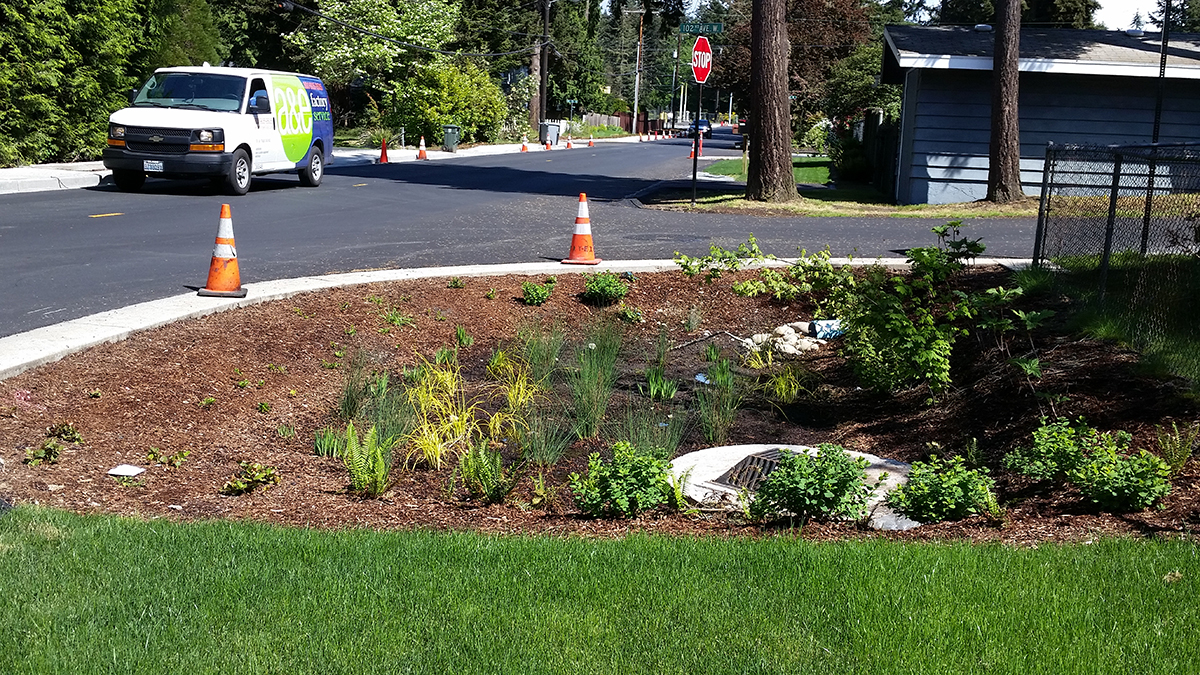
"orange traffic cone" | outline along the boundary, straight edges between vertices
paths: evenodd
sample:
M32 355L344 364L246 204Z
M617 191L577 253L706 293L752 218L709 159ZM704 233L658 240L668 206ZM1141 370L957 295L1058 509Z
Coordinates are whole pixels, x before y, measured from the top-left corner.
M387 145L387 139L383 137L381 147L381 155L379 159L378 163L383 164L388 164Z
M594 140L591 134L589 137L588 147L595 147L594 144Z
M520 152L528 152L528 148L527 144L528 142L527 135L523 135L521 145Z
M601 259L595 257L586 194L580 193L578 209L573 237L568 259L562 260L562 263L571 264L583 264L592 265L600 263Z
M573 149L572 139L570 135L568 135L566 143L566 149Z
M424 137L421 135L420 139L418 152L417 157L418 160L428 160L427 150Z
M544 150L549 151L552 149L551 142L547 139L544 145Z
M197 292L201 296L242 298L247 296L247 290L241 287L239 270L230 209L229 204L222 204L219 223L206 286Z
M699 157L703 159L703 136L699 134L698 141L698 149Z

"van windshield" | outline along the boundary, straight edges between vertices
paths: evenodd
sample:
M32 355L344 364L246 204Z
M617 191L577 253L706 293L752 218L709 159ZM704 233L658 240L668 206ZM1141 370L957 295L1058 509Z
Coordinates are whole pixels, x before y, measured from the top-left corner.
M244 77L203 73L190 73L170 72L154 74L139 91L132 104L136 106L199 109L236 112L240 108L246 85Z

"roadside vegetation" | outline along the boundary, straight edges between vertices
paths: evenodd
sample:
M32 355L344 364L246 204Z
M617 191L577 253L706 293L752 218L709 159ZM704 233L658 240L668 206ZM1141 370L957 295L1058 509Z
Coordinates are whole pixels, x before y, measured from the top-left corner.
M793 171L796 183L824 185L830 181L830 170L833 161L827 157L793 157ZM727 159L714 162L705 169L708 173L731 176L743 183L746 179L746 166L741 159Z
M1074 673L1087 663L1096 672L1182 673L1200 661L1200 644L1192 636L1200 615L1196 543L1185 541L1102 540L1089 545L1023 547L857 541L829 544L798 541L785 534L760 540L633 536L615 540L418 532L323 531L226 522L175 523L101 516L78 516L36 507L21 507L0 518L0 660L9 672L183 672L196 673L459 672L565 672L660 673L665 667L691 673L1007 672Z

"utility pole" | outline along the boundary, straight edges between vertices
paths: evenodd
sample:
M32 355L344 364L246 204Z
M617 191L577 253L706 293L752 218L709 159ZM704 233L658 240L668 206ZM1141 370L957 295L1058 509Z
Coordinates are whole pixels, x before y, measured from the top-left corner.
M539 103L539 124L544 123L547 117L548 64L550 16L550 6L554 0L543 0L543 23L544 29L542 39L540 72ZM546 139L539 139L544 143Z
M682 33L677 33L677 45L676 49L673 53L674 64L672 84L672 97L669 111L670 109L672 120L672 128L677 128L678 124L678 117L675 112L676 105L675 105L677 85L677 80L679 60L679 51L681 47L681 43Z
M627 10L627 13L637 13L639 16L639 38L637 50L635 76L635 85L632 128L631 133L640 133L638 127L641 62L643 34L645 7L638 10Z

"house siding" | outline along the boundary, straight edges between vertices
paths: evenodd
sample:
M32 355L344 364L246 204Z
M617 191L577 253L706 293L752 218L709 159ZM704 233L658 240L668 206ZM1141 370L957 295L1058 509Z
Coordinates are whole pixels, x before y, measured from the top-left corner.
M980 200L986 196L990 129L990 71L923 70L906 82L917 85L914 92L905 91L903 118L904 135L896 197L899 203L947 203ZM1043 160L1047 143L1113 144L1148 143L1152 137L1157 82L1152 79L1022 72L1020 78L1021 179L1025 194L1036 196L1040 191ZM1164 143L1200 140L1200 81L1167 80L1159 141Z

